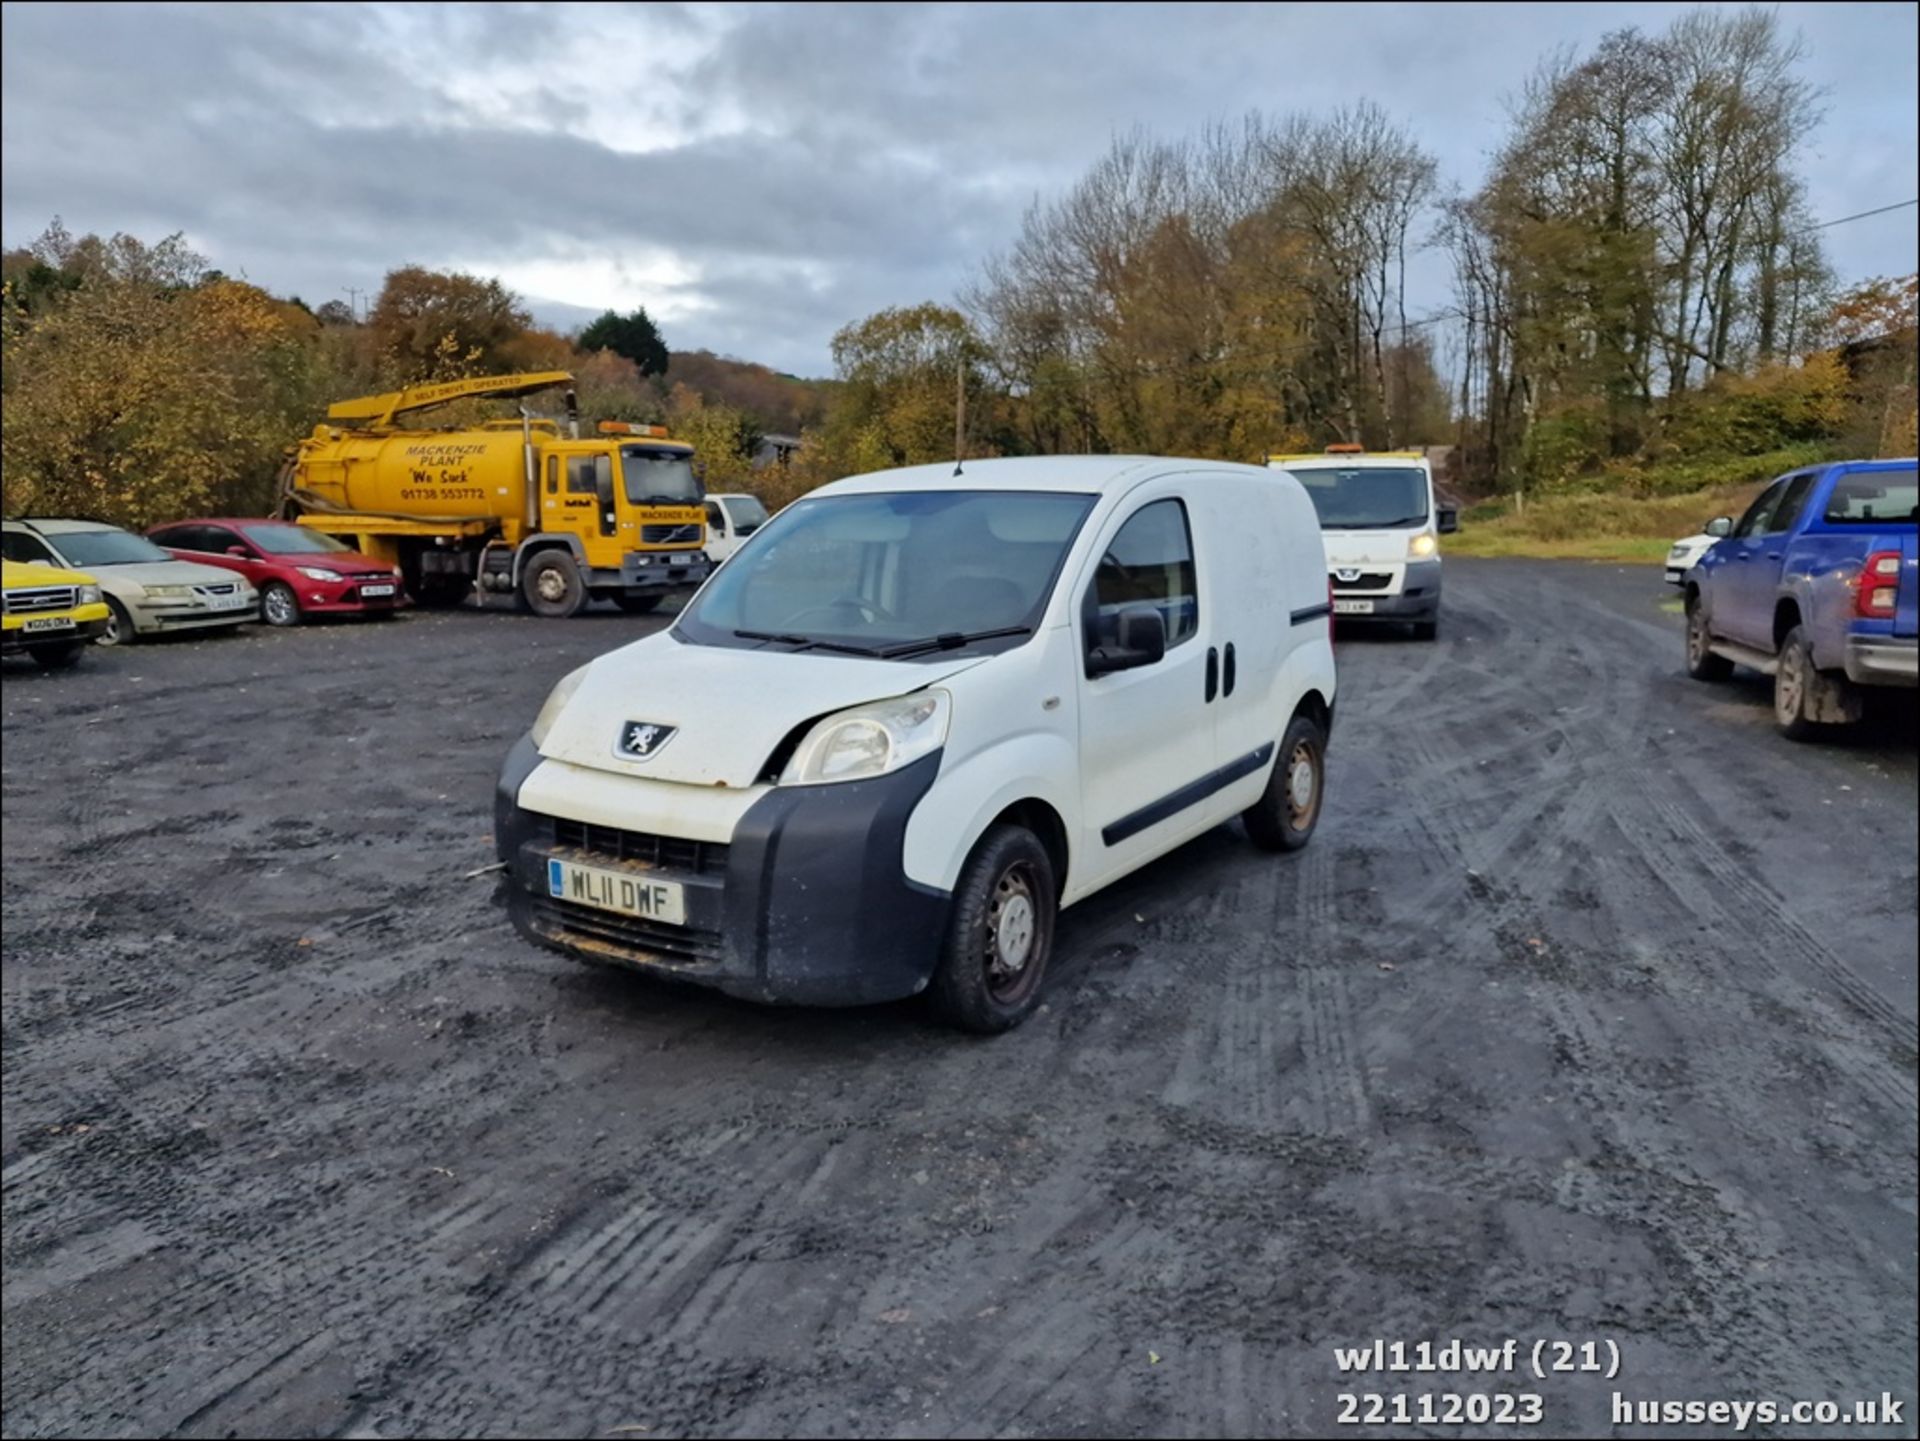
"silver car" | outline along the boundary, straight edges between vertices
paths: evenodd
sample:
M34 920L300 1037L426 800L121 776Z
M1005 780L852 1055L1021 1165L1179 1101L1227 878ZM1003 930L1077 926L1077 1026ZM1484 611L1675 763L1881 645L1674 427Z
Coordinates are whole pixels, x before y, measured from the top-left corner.
M37 561L89 573L97 579L111 612L99 645L123 644L139 636L191 630L230 629L259 618L259 595L249 581L229 570L177 560L146 538L105 523L79 519L31 518L6 521L0 528L0 549L10 561Z

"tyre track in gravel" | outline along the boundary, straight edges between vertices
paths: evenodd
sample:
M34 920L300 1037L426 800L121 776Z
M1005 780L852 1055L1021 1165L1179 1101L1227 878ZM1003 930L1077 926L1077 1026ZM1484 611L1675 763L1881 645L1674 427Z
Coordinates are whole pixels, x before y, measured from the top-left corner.
M480 880L493 764L554 678L656 622L603 616L564 626L464 614L107 656L64 677L8 676L4 797L6 1433L589 1434L642 1423L654 1434L1325 1434L1334 1418L1329 1346L1371 1338L1602 1332L1669 1395L1913 1387L1913 1120L1898 1103L1900 1019L1912 1016L1910 915L1819 844L1851 836L1872 784L1906 802L1872 812L1890 845L1914 839L1912 757L1883 744L1821 757L1744 728L1744 700L1676 682L1679 626L1602 568L1450 564L1448 621L1436 644L1346 638L1326 816L1312 848L1278 860L1216 831L1065 915L1045 1014L985 1045L931 1030L912 1006L823 1014L768 1011L576 964L515 942ZM1838 929L1814 931L1742 851L1753 783L1782 794L1813 844L1796 869L1833 896ZM1572 1384L1550 1394L1548 1435L1607 1426L1604 1390ZM60 809L76 782L100 788L84 845ZM1827 960L1905 955L1909 989ZM220 730L213 698L244 686L242 727ZM299 792L258 784L297 751ZM434 684L420 705L394 699L413 676ZM298 694L285 711L255 701L274 685Z

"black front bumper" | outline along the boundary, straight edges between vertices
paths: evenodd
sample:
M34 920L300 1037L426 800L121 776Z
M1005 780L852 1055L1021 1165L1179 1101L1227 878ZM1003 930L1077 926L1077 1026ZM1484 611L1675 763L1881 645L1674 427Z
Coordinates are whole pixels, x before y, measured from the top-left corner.
M938 772L938 753L876 780L774 789L745 812L728 845L700 844L560 820L519 806L518 790L541 758L525 736L510 752L495 793L495 834L513 923L526 938L587 958L612 962L756 1000L807 1005L850 1005L898 999L924 989L938 960L951 897L907 879L901 861L906 822ZM573 860L682 885L686 925L661 924L552 896L548 883L548 860Z
M64 630L26 632L22 627L0 632L0 650L9 655L24 654L39 648L93 640L105 632L108 620L102 619L78 622Z

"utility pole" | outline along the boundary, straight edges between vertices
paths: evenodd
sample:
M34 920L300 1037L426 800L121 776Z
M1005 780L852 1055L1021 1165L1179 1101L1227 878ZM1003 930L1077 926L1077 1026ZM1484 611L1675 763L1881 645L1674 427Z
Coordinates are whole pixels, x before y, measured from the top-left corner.
M350 312L357 323L360 318L360 309L357 297L368 292L352 287L345 287L342 292L348 295L350 303Z
M956 466L954 474L960 474L964 450L965 416L965 385L964 350L957 355L956 366L955 454Z

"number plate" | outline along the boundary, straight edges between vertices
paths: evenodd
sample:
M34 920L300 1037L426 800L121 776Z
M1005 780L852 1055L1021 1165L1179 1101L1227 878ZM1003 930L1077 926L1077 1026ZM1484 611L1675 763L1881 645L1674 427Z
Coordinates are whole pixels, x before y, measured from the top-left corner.
M396 587L391 584L362 585L360 593L363 597L372 598L393 596Z
M1335 600L1333 604L1334 615L1359 615L1372 614L1375 609L1375 602L1371 600Z
M44 617L26 620L22 629L28 633L39 633L71 630L75 623L70 617Z
M674 925L685 925L684 887L676 883L657 880L643 874L586 865L550 857L548 864L549 895L583 905Z
M216 611L236 610L244 607L249 603L247 597L237 594L232 595L217 595L208 597L208 609Z

